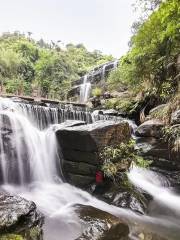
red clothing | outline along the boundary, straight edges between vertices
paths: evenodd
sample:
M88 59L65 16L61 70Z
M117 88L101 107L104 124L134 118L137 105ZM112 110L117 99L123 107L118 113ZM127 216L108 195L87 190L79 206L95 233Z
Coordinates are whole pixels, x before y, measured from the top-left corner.
M103 181L103 173L101 171L97 171L96 174L96 183L102 183Z

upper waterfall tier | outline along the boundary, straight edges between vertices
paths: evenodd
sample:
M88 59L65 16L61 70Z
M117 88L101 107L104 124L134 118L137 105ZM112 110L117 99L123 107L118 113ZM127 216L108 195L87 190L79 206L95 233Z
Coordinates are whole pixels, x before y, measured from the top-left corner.
M12 112L17 112L22 114L28 118L38 129L43 129L48 127L48 125L61 123L67 120L79 120L84 121L91 124L92 120L91 113L86 110L88 109L82 109L82 107L79 107L71 105L58 105L50 107L38 105L38 104L31 103L18 101L18 102L5 98L1 98L0 103L0 110L8 110Z
M108 62L104 64L98 66L94 68L85 75L76 81L73 81L71 90L68 93L68 98L77 97L80 101L82 103L88 102L87 101L90 95L91 86L105 80L110 72L118 67L118 60L113 60L115 61Z

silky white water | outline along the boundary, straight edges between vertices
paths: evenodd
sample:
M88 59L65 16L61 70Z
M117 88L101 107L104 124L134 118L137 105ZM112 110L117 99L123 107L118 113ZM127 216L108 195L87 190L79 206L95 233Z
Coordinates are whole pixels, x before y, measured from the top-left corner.
M2 175L1 180L2 183L1 188L11 193L19 195L27 199L34 201L45 216L44 235L44 240L72 240L77 238L82 232L82 227L77 216L74 211L75 205L78 204L90 205L113 214L124 219L129 225L131 230L130 239L139 239L136 235L136 227L157 233L165 237L169 240L179 240L180 232L179 226L180 222L180 197L172 193L163 186L166 181L162 178L157 177L155 173L145 170L135 168L131 170L128 176L132 183L149 193L157 203L165 208L170 210L170 214L153 214L149 213L149 216L138 215L127 209L118 208L107 204L93 197L89 194L62 181L61 162L59 158L55 135L55 131L60 125L53 125L45 130L40 130L31 123L28 118L21 113L16 108L16 104L10 102L0 107L1 128L0 143L0 167Z
M88 101L90 94L91 88L91 84L88 80L88 75L85 75L83 81L83 82L80 87L80 103L86 103Z

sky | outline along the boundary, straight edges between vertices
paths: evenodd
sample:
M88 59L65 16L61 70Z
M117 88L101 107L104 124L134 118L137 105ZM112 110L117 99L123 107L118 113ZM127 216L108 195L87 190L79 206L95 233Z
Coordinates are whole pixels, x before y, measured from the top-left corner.
M47 41L54 41L61 40L64 44L71 43L77 44L82 43L91 51L97 49L106 54L112 54L113 56L118 58L127 52L128 48L128 44L131 34L131 26L137 16L135 14L133 10L132 4L135 0L0 0L0 33L5 32L18 30L25 33L32 32L32 37L38 40L42 38Z

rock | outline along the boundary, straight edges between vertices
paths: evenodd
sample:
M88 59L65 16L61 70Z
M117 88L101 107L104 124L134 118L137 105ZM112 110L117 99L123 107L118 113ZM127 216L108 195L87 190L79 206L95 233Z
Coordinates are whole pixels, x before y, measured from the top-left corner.
M103 113L105 115L115 116L119 116L119 112L113 109L108 109L110 110L104 110Z
M101 106L101 99L98 97L94 97L90 99L90 100L92 104L93 108L97 108Z
M67 160L68 161L80 162L88 163L94 166L97 166L99 164L98 155L96 152L85 152L77 150L69 149L64 148L63 151L63 158Z
M68 92L67 97L68 99L74 97L79 97L80 93L80 85L76 85L78 86L73 86Z
M99 151L104 147L108 145L116 145L124 141L129 141L131 134L129 125L127 122L105 121L99 121L92 124L69 127L69 126L60 127L56 132L57 139L61 149L61 153L63 157L62 163L62 167L65 179L69 182L79 187L83 187L87 188L87 184L95 183L95 177L97 169L100 168L101 163L99 159Z
M85 189L86 188L87 190L87 188L91 183L95 182L95 175L93 176L87 176L79 174L73 174L68 171L69 172L65 172L65 176L67 181L75 186Z
M26 200L18 196L14 196L4 193L0 192L0 233L1 235L6 234L19 234L24 237L25 236L29 234L35 229L37 234L30 240L37 240L41 239L42 235L42 229L41 229L43 222L43 216L37 211L35 203ZM28 240L31 238L24 238Z
M104 81L107 76L108 76L109 72L116 68L118 64L118 61L116 60L98 66L93 69L88 73L86 73L87 78L87 82L89 82L93 85L102 84L104 85ZM84 80L84 76L81 77L81 78L75 81L73 81L72 86L72 87L67 94L67 97L70 98L76 98L78 101L79 99L81 84L83 84Z
M141 137L136 140L136 149L138 149L141 154L141 155L146 156L152 156L162 158L169 159L169 152L167 143L165 143L162 141L156 138L152 137Z
M82 235L75 240L85 240L83 239L90 240L124 240L128 239L129 229L128 225L124 222L118 218L114 216L113 215L98 209L90 206L78 205L76 208L76 212L77 212L80 218L80 220L84 228L83 231Z
M71 173L83 175L88 176L95 176L96 170L97 170L97 166L94 166L94 165L82 162L75 162L64 160L63 163L64 169L67 173L67 171Z
M143 214L145 213L146 207L140 201L137 196L129 191L121 191L114 193L112 204L116 206L128 209L132 209L130 210Z
M171 116L171 123L172 125L179 124L180 124L180 110L176 110L178 111L173 112Z
M133 211L141 214L145 214L146 210L148 206L148 201L145 197L139 190L134 188L134 189L129 187L128 185L129 184L122 186L120 182L119 185L110 184L112 185L103 193L95 196L111 205L112 205L123 208L130 209Z
M150 114L155 114L159 112L159 111L163 111L164 108L168 106L168 104L163 104L159 105L156 107L150 110L149 114L152 115Z
M59 125L60 128L68 127L79 126L84 125L87 123L85 121L75 120L66 120L66 121L60 124Z
M140 224L135 224L137 225L133 227L131 235L132 237L132 239L143 240L171 240L169 239L173 240L170 238L165 238L159 235L161 234L157 233L153 233L150 229L149 231L147 228L140 226L138 225Z
M56 135L59 143L63 150L64 149L72 149L81 151L86 152L97 152L99 148L100 149L108 145L116 145L124 141L128 141L130 138L130 128L128 123L126 122L104 121L99 121L92 124L85 125L81 126L64 128L57 131L56 130Z
M158 167L162 169L168 170L172 170L180 169L180 165L178 161L178 157L177 154L171 152L168 146L168 143L164 142L163 141L162 139L158 139L153 137L141 137L136 139L136 149L138 150L139 154L143 156L146 159L152 160L151 166Z
M121 87L123 88L119 89L119 91L115 91L111 92L112 97L115 98L129 98L130 96L130 94L126 87Z
M137 136L146 137L153 137L160 138L161 136L161 130L164 125L165 124L161 121L156 119L154 119L146 121L142 124L136 129L135 133Z

